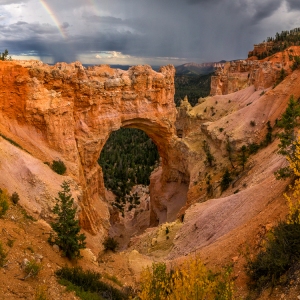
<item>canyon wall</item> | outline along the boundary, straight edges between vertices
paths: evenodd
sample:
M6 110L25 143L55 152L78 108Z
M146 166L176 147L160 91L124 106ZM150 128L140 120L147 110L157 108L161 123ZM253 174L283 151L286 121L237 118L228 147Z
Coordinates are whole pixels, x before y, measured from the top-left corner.
M273 85L279 76L280 71L283 67L283 64L280 62L267 62L269 61L262 62L255 60L242 60L238 61L227 62L223 68L218 68L215 76L212 76L211 83L211 95L224 95L232 93L240 90L252 85L254 85L256 89L264 89L269 87Z
M256 60L252 58L245 60L241 60L226 62L224 66L218 67L214 76L212 76L211 83L211 95L224 95L236 92L252 85L254 85L256 90L262 90L273 86L276 82L280 75L281 69L285 70L286 74L291 74L291 69L290 67L293 63L293 56L300 56L300 50L298 46L293 46L285 50L262 60Z
M0 109L1 119L0 123L1 133L9 136L18 141L24 148L38 157L42 160L50 162L56 155L65 162L68 168L68 175L74 178L79 184L82 192L80 220L83 227L92 233L105 232L109 226L108 206L105 200L103 177L102 171L97 162L101 151L111 132L123 127L137 128L145 131L157 146L161 159L161 170L155 179L160 185L161 189L153 189L152 216L152 223L160 222L159 211L167 210L172 196L168 191L167 185L173 184L173 188L189 182L188 172L184 163L180 164L178 145L180 141L177 137L175 128L176 112L174 101L174 78L175 70L173 66L162 67L159 72L154 72L150 66L135 66L126 71L118 69L112 69L106 65L85 68L78 62L69 64L59 63L54 66L49 66L37 61L20 61L18 62L0 62L0 84L1 94ZM160 202L160 198L164 199L165 205Z

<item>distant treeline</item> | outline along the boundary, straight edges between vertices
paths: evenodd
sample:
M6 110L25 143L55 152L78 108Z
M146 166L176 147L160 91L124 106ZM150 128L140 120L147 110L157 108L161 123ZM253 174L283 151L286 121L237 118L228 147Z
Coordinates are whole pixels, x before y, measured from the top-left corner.
M207 97L210 92L211 76L215 73L211 73L206 75L175 75L175 94L174 99L176 106L180 106L180 102L187 94L190 104L193 106L198 103L198 99L201 97Z
M286 49L291 46L299 46L300 44L300 28L296 28L289 31L283 31L280 33L276 32L275 37L269 37L267 38L267 42L272 43L272 47L268 47L268 50L262 53L257 55L258 59L263 59L278 52L280 52Z

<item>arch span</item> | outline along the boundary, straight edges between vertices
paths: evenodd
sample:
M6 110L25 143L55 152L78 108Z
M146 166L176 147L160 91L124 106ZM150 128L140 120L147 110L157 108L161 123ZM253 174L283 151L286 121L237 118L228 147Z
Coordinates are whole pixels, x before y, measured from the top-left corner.
M182 175L178 170L178 161L173 157L176 144L178 140L176 135L175 122L177 113L174 102L174 70L173 66L163 67L159 73L154 72L149 66L139 67L132 67L128 72L118 70L117 76L122 78L127 77L127 85L115 86L113 90L110 83L105 82L104 86L109 86L104 97L99 101L98 106L88 112L84 111L77 114L77 127L76 136L78 148L83 150L79 151L81 163L86 181L88 197L95 208L91 216L96 215L92 218L98 220L97 214L104 209L99 207L99 197L105 199L103 176L101 168L97 163L100 153L112 131L115 131L121 128L136 128L144 131L152 140L156 144L161 160L161 169L159 175L155 177L155 182L151 186L161 185L162 181L167 182L173 182L178 181L183 182ZM156 203L151 201L152 218L152 224L169 219L165 213L162 221L159 212L168 210L167 206L158 202L160 198L169 199L171 195L162 197L163 191L163 186L159 189L151 188L151 198L157 199ZM110 78L107 82L118 82L117 78ZM87 133L83 130L87 127Z
M144 130L157 146L162 160L162 168L160 174L151 182L152 186L160 185L160 189L153 189L152 195L157 201L152 203L153 217L153 223L162 221L158 211L166 211L172 195L168 193L162 196L168 183L188 183L189 177L181 157L175 126L175 122L177 113L174 102L174 82L175 68L171 65L162 67L158 72L153 71L150 66L135 66L126 71L118 69L111 69L108 65L103 65L85 68L78 62L70 64L59 63L54 66L49 66L37 61L10 63L12 70L9 74L12 79L9 93L18 95L22 86L26 87L27 92L25 96L24 109L19 114L24 126L31 128L40 134L41 141L45 141L52 150L56 150L68 165L68 171L80 184L82 191L82 196L80 201L81 211L80 217L82 226L93 233L103 232L109 228L109 218L108 207L104 197L104 187L102 170L97 162L100 153L111 132L123 127L132 127ZM33 146L45 153L44 148L37 143ZM20 73L20 69L26 69L26 77ZM10 113L3 107L2 114ZM164 198L164 203L160 202L160 198Z

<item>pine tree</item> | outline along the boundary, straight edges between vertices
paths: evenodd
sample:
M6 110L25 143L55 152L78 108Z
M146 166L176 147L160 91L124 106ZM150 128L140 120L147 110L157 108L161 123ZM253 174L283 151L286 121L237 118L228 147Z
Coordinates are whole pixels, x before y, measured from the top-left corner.
M5 49L5 51L0 54L0 61L12 60L10 56L7 55L9 54L7 49Z
M79 234L80 230L79 221L75 219L76 212L76 208L73 208L74 199L72 197L70 190L69 184L65 181L61 184L62 190L58 194L59 198L56 198L57 202L53 209L53 213L58 216L55 222L51 222L51 226L55 233L55 237L50 236L49 241L52 244L57 244L63 252L63 255L70 259L76 258L80 258L80 249L84 249L86 244L85 241L86 238L84 234Z
M229 171L226 167L225 173L223 175L221 182L221 190L222 192L226 190L229 186L232 181L232 179Z
M266 147L268 145L272 142L272 133L273 129L269 120L267 123L267 132L264 143Z
M287 157L291 161L295 161L295 153L297 142L297 138L296 127L299 127L298 118L300 115L300 105L298 101L295 101L293 95L292 95L289 100L288 106L286 110L282 115L281 120L277 123L278 127L283 128L282 132L278 134L280 141L279 146L278 144L279 149L278 153ZM284 179L288 177L291 177L292 173L288 167L283 167L274 173L277 179Z
M230 162L233 169L235 169L235 166L233 164L233 149L229 140L228 138L227 140L226 149L228 153L228 157Z
M204 139L202 147L206 155L206 157L205 164L211 167L212 167L215 160L215 157L211 154L209 145L208 144Z
M247 147L244 145L243 145L240 150L240 154L238 156L239 165L242 166L242 169L243 171L248 158L247 153Z

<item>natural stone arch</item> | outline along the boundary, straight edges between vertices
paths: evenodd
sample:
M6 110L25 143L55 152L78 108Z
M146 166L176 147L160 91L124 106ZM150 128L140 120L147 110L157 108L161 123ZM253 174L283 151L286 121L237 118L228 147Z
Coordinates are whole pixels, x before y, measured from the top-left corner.
M13 97L20 98L20 90L22 100L16 119L23 126L35 131L39 135L41 142L31 146L36 148L45 157L51 158L53 154L45 148L45 143L63 158L68 166L68 173L79 182L82 193L79 203L81 208L80 219L83 227L93 233L104 233L109 227L109 216L107 206L104 197L104 186L102 172L97 161L101 151L111 132L122 127L132 127L144 130L157 145L162 161L162 170L155 182L160 184L159 195L155 191L153 199L157 199L153 207L153 223L161 221L158 212L172 205L171 200L172 195L167 192L161 197L168 183L189 183L188 167L181 154L180 142L176 135L175 122L177 113L174 102L174 82L175 68L171 66L162 67L159 72L153 71L150 66L135 66L126 71L118 69L112 69L106 65L85 68L78 62L70 64L59 63L54 66L49 66L37 61L3 63L8 81L5 86L8 92L1 106L1 112L3 116L13 116L10 102ZM160 198L164 199L164 203L160 202ZM29 138L23 135L21 139Z
M101 96L95 99L91 109L78 109L75 119L77 125L75 135L77 142L81 164L86 182L87 197L89 200L89 213L83 217L82 221L85 225L87 218L93 218L90 223L97 226L98 215L101 208L97 208L100 198L104 199L104 188L103 175L100 167L97 162L102 149L112 131L116 131L122 127L141 129L151 138L156 145L162 161L162 169L160 181L169 181L180 180L177 176L182 176L175 165L170 165L172 154L178 139L176 135L175 121L177 113L174 102L174 66L162 67L159 73L155 72L148 66L138 66L131 68L127 71L118 70L104 82L105 97Z

